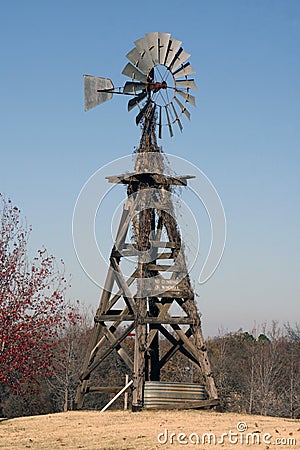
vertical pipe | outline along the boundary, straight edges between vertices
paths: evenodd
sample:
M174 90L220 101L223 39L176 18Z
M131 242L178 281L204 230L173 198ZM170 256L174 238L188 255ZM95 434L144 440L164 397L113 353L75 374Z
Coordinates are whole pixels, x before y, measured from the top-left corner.
M124 400L124 410L127 410L128 408L128 393L129 392L125 391ZM127 373L125 376L125 387L129 382L129 377Z

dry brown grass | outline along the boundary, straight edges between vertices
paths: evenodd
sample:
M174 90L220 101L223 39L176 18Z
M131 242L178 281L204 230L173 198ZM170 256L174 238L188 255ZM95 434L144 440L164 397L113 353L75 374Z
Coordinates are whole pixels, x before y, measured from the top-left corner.
M64 449L84 449L88 450L111 449L154 449L197 448L202 450L217 449L273 449L277 448L294 449L300 449L300 420L222 413L210 411L203 411L188 410L184 411L144 411L140 413L117 411L107 411L103 413L92 411L78 411L40 416L25 417L0 421L0 449L45 449L49 450ZM231 430L236 433L238 422L245 422L249 429L241 435L245 437L246 433L256 433L259 437L261 444L230 444L226 438L225 444L180 444L176 441L179 433L184 433L189 437L190 433L195 432L201 437L203 433L215 433L219 441L222 434ZM166 429L171 433L176 433L175 442L163 445L158 442L157 435ZM295 443L275 445L275 439L283 439L296 439L296 446ZM262 442L264 433L272 435L270 439L271 444Z

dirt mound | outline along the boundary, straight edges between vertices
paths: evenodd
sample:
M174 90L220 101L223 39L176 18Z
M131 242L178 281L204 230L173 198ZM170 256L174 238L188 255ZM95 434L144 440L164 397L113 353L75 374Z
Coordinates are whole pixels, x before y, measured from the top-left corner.
M111 449L153 449L198 448L202 450L208 450L213 448L238 450L246 448L250 450L274 448L300 449L300 421L288 419L191 410L183 411L145 411L137 413L118 411L107 411L103 413L92 411L78 411L48 415L17 418L0 422L0 449L26 449L24 448L54 450L62 448L67 449L84 449L88 450Z

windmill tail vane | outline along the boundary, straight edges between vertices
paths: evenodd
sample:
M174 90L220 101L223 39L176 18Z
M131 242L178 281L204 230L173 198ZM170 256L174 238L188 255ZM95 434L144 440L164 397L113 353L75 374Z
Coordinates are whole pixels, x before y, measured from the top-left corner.
M190 120L189 104L195 107L195 98L189 91L197 88L194 79L189 76L196 73L188 61L190 55L181 48L181 41L175 40L169 33L151 32L135 42L135 46L126 56L129 61L121 73L132 80L125 82L124 86L115 88L113 83L110 79L88 75L84 75L84 96L85 110L87 111L111 99L115 95L127 95L132 97L128 103L128 112L137 107L139 111L136 117L136 125L145 122L150 110L156 110L157 114L151 116L159 130L159 138L162 138L162 130L165 125L168 129L170 136L173 137L173 124L177 123L178 128L182 131L181 115L185 115Z

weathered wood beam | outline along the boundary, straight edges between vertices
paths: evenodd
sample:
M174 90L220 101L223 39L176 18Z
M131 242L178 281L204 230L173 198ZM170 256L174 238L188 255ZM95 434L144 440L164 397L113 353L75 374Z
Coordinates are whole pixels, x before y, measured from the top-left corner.
M191 361L194 365L196 367L199 369L200 366L198 360L185 348L184 343L181 339L177 339L162 326L158 326L159 331L166 337L173 346L169 349L161 359L160 362L160 366L161 368L179 351ZM191 329L187 330L186 336L189 337L192 335Z
M110 310L123 294L123 289L119 289L117 293L113 296L107 304L107 308L106 311ZM132 284L136 277L136 269L130 276L127 280L127 285L129 286Z
M190 325L194 323L193 319L192 319L188 317L175 317L171 316L160 318L162 317L151 317L147 316L144 320L146 324L162 324L177 325L181 324L182 325Z
M164 253L159 253L161 254L157 255L156 259L173 259L173 254L169 252L162 252Z
M150 311L153 315L151 318L158 319L163 319L168 311L173 301L165 301L165 303L160 303L157 298L151 298L149 305ZM147 341L146 345L147 349L151 347L153 339L157 336L158 331L157 327L153 327L155 328L150 329L150 331L147 337ZM150 328L151 328L151 325L156 325L151 323ZM154 315L155 313L156 315L155 317Z
M124 248L124 243L128 230L129 225L131 220L134 215L134 212L137 205L137 199L127 198L126 202L123 209L122 215L119 226L116 239L115 244L112 250L111 254L112 256L116 250L117 252L119 248L120 249Z
M154 247L163 248L176 248L180 249L180 245L178 248L178 244L175 242L167 241L169 242L161 241L151 240L153 241L150 241L152 246Z
M88 378L93 370L114 350L117 345L121 343L134 328L134 324L130 324L120 336L112 343L100 354L95 356L95 358L92 364L88 366L88 367L85 372L81 375L80 379L83 380Z
M202 334L200 317L194 300L190 299L183 302L181 306L184 311L190 316L199 318L199 322L198 326L192 326L193 333L195 342L194 346L196 350L198 356L196 356L200 364L203 375L204 374L206 385L206 389L208 393L210 398L218 398L218 394L214 380L208 356L207 351L206 345Z
M133 362L126 349L126 348L123 347L121 341L119 344L115 345L115 337L112 332L108 329L105 329L104 333L107 338L112 345L114 345L117 352L121 358L127 366L132 372L133 368Z
M87 388L87 392L85 393L117 393L125 387L123 386L107 386L103 387L99 386L91 386ZM130 387L132 386L128 387L126 391L130 391L132 388Z
M125 301L128 305L134 314L136 311L136 306L130 290L125 278L122 273L117 261L116 258L112 257L110 259L113 269L115 270L116 280L119 286L123 291L123 296Z
M98 315L95 319L96 322L111 322L117 320L115 319L119 319L121 321L131 321L135 320L135 317L131 314L121 315L123 314L118 315L114 314L101 314L103 315Z
M134 359L133 384L133 389L132 410L137 411L141 410L143 405L143 390L145 378L145 372L146 368L145 359L146 337L147 330L146 329L146 325L144 319L146 312L146 302L144 298L136 298L136 313L135 330L136 336L135 336Z
M175 264L168 265L164 264L155 264L151 263L147 265L147 268L150 270L160 271L179 272L186 275L185 268L181 267L177 267L179 266Z
M112 250L112 254L117 250L123 246L128 230L131 218L130 210L128 209L124 206L116 237L115 243Z
M112 256L117 257L115 258L120 258L125 257L123 258L130 257L138 257L138 255L137 250L132 249L132 250L125 249L121 249L117 250L116 249L112 252ZM173 259L173 254L170 252L166 252L155 255L154 254L153 261L157 259Z
M185 333L179 326L180 325L172 324L171 325L172 329L176 332L179 337L184 343L185 346L194 357L195 358L198 360L199 360L199 352L198 352L196 347L189 339Z
M114 276L113 271L111 267L109 267L106 278L104 286L100 300L100 304L98 309L96 313L98 312L100 313L105 310L105 309L110 297L114 282Z
M168 176L163 174L151 172L145 173L127 173L118 175L110 176L105 177L110 183L119 184L128 184L132 182L138 182L142 183L142 182L150 179L155 184L187 186L187 180L196 177L189 175L184 175Z

